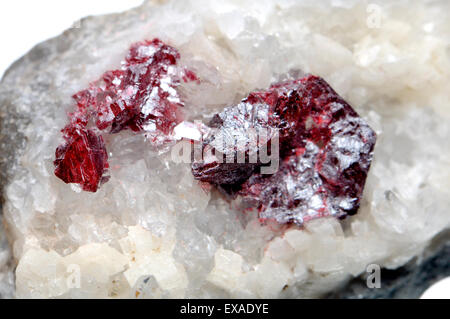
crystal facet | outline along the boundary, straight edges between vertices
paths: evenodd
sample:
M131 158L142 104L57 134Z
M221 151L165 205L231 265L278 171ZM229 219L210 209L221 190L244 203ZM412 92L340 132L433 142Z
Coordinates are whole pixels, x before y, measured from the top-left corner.
M67 183L76 183L81 185L83 190L88 191L95 192L103 177L104 172L108 168L107 159L107 155L102 136L97 136L93 131L80 128L74 128L66 138L66 143L58 147L55 154L56 158L54 162L55 166L55 175Z
M180 77L184 81L199 81L192 71L176 67L180 56L177 50L156 38L151 41L143 41L132 45L121 69L105 72L100 80L90 84L88 89L83 90L73 95L77 105L76 111L70 114L70 123L63 130L65 143L56 150L55 175L67 183L81 183L83 190L95 192L107 165L107 157L102 138L92 131L108 131L112 133L117 133L125 129L130 129L136 132L143 132L153 145L159 146L172 139L171 135L175 126L182 121L182 115L180 109L183 105L176 90L180 82ZM92 159L92 155L103 152L101 161L96 160L96 155ZM95 123L94 127L87 129L91 121Z
M342 217L356 213L372 158L372 154L376 139L375 133L339 95L321 78L310 75L303 78L274 84L267 90L254 92L236 106L227 108L221 113L215 116L210 125L219 131L206 137L203 148L212 147L214 155L192 163L194 178L217 185L228 193L242 196L249 205L258 208L261 218L270 218L282 223L293 222L299 224L312 219L327 216ZM228 163L218 160L217 152L236 159L240 156L248 160L251 153L260 152L262 148L273 149L269 146L276 131L279 136L279 156L280 168L273 174L263 174L259 171L264 167L260 160L252 163ZM246 134L251 127L260 133L262 128L266 131L264 138L256 141L255 135Z

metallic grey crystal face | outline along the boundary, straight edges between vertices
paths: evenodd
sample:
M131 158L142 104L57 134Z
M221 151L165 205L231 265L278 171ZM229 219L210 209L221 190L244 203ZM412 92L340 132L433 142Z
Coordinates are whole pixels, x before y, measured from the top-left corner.
M372 154L376 139L375 133L367 124L323 79L313 76L307 76L301 79L274 84L268 90L254 92L236 106L227 108L213 119L211 125L215 133L210 132L204 143L204 148L211 148L218 153L231 154L230 158L235 159L234 163L223 163L213 156L193 163L193 173L196 178L213 183L230 193L242 196L247 204L258 209L262 219L273 219L280 223L294 223L300 225L309 220L328 216L343 217L354 214L358 209L365 181L372 158ZM270 154L272 158L277 160L277 170L268 174L265 170L268 164L260 160L251 161L251 155ZM263 131L265 139L257 138L254 133ZM238 162L240 158L248 159L248 162Z

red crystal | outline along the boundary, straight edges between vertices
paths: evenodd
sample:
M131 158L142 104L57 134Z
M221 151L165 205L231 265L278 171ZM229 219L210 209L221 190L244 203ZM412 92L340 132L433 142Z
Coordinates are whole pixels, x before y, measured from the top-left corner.
M124 129L131 129L135 131L146 131L152 139L170 134L174 126L181 121L180 107L182 103L175 88L179 85L179 76L187 79L196 78L192 71L185 70L179 74L176 64L180 56L177 50L158 39L141 42L132 45L121 69L106 72L99 81L92 83L88 89L78 92L73 96L76 101L80 111L92 112L98 129L103 130L110 128L111 133L116 133Z
M231 154L236 158L244 156L246 163L223 163L214 157L194 161L192 168L194 177L204 182L210 182L233 196L241 195L248 206L258 208L261 218L274 219L281 223L295 223L300 224L311 219L330 215L340 217L353 214L358 210L366 177L369 169L376 137L375 133L339 95L321 78L310 75L300 79L274 84L268 90L253 92L237 106L227 108L221 113L215 116L210 124L214 132L205 137L203 148L212 147L215 153ZM269 131L268 137L277 132L279 136L279 152L280 168L273 174L263 174L259 171L265 165L259 161L252 163L248 162L249 154L254 151L254 137L246 133L251 128ZM270 149L271 138L257 145L258 151L263 147ZM224 142L218 144L217 139L225 137Z
M192 71L176 67L180 56L177 50L158 39L150 41L144 41L132 45L126 58L122 63L122 68L104 73L101 79L90 84L88 88L73 95L77 105L75 112L69 114L70 123L62 131L66 142L56 150L55 175L67 183L80 183L84 190L95 192L107 167L107 157L102 137L93 132L109 130L111 134L126 129L130 129L136 132L143 132L146 136L155 146L159 146L172 139L171 134L175 126L182 121L182 115L180 109L183 105L176 90L181 78L185 81L199 81Z
M76 183L81 185L83 190L88 191L95 192L102 179L103 174L108 167L107 160L107 155L104 143L102 137L96 135L93 131L82 128L75 128L67 135L66 142L57 148L55 153L56 159L54 162L55 168L55 175L67 183Z

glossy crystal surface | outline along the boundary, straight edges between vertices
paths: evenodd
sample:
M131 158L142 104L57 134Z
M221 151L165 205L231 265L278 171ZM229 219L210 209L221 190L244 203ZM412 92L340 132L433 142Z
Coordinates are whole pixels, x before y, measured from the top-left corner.
M181 78L185 81L192 81L197 80L196 75L191 71L178 68L177 63L181 55L176 49L156 38L151 41L138 42L132 45L127 56L120 69L105 72L100 80L91 83L87 89L78 92L72 96L76 102L76 110L69 115L70 123L62 130L65 142L56 150L55 174L65 182L80 184L83 190L95 192L99 186L100 182L108 179L102 177L108 165L106 152L101 133L117 133L125 129L143 133L152 144L158 147L171 140L171 134L175 126L183 118L179 107L183 106L176 90Z
M269 89L253 92L236 106L227 108L221 113L215 116L211 124L216 131L205 139L204 148L211 147L214 155L193 163L194 178L215 184L229 193L241 195L247 203L259 209L261 218L270 218L282 223L292 222L300 224L311 219L328 216L342 217L356 213L372 158L372 154L376 139L375 133L361 117L320 77L310 75L303 78L274 84ZM235 159L242 158L249 160L252 152L260 154L264 147L267 154L271 155L271 159L279 161L279 169L272 174L264 174L261 168L265 165L261 160L251 163L227 163L223 154ZM271 154L273 148L268 144L279 143L276 154ZM265 133L263 138L255 138L261 131ZM258 134L248 134L253 128Z

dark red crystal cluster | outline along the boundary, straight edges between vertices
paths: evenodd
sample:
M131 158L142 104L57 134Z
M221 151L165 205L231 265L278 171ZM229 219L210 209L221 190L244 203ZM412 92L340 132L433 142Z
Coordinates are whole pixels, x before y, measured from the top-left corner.
M366 178L371 162L376 136L374 132L367 124L323 79L311 75L300 79L274 84L267 90L254 92L236 106L227 108L221 113L216 115L211 122L212 131L204 138L203 149L212 148L211 155L193 162L192 168L195 179L214 184L227 193L233 196L241 196L250 207L257 207L261 218L274 219L280 223L292 223L301 224L312 219L327 216L343 217L357 212ZM252 152L260 154L262 148L274 151L271 145L275 140L278 144L277 154L270 154L272 159L279 161L279 170L270 174L261 173L265 164L261 160L249 161ZM257 133L264 131L264 138L255 141L257 134L247 134L254 128ZM236 158L244 158L247 163L236 163ZM230 158L235 160L230 162L223 159Z
M323 79L316 76L309 75L302 78L273 84L269 89L253 92L236 106L227 107L213 118L208 127L203 126L200 159L193 154L192 172L195 178L214 185L232 198L241 197L247 208L257 208L262 219L273 219L280 223L294 223L300 225L311 219L328 216L343 217L357 213L376 141L376 134L367 124ZM175 139L173 132L176 125L182 122L181 108L183 104L176 90L181 81L199 81L194 73L177 65L180 56L177 50L159 40L134 43L120 69L106 72L100 79L74 95L77 108L69 117L71 122L62 130L65 142L56 149L55 175L67 183L80 184L83 190L95 192L101 183L107 181L108 158L102 134L119 132L125 129L144 133L152 145L159 146Z
M181 120L181 113L180 108L182 104L176 89L182 79L186 81L198 80L192 71L178 68L177 63L180 57L179 52L174 48L157 39L153 40L141 42L132 45L127 56L120 69L106 72L99 80L90 84L88 88L77 93L73 96L77 106L76 111L69 115L70 122L63 130L64 143L56 149L55 175L67 183L76 183L81 185L83 190L95 192L100 184L107 180L104 175L108 167L107 154L101 134L105 132L116 133L127 128L137 132L144 132L146 136L153 144L158 146L169 140L173 129Z

